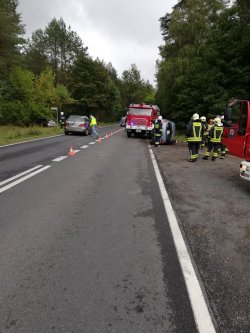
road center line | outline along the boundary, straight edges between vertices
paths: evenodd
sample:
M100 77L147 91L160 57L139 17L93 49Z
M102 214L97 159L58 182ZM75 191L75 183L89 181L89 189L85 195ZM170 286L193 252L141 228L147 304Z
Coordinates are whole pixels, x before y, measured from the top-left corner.
M85 145L80 147L81 149L85 149L89 147L88 145Z
M7 183L8 183L29 173L37 169L42 167L42 165L38 165L34 167L25 171L14 176L1 182L0 183L0 187Z
M1 193L22 182L32 177L41 172L46 170L47 169L51 167L50 165L46 166L45 166L41 168L40 169L33 172L15 181L10 184L5 186L0 189L0 193Z
M93 145L97 143L93 141L89 143L89 144Z
M151 158L158 183L162 197L165 209L169 223L175 246L179 260L188 293L194 316L198 331L201 333L216 333L211 316L208 309L201 287L194 268L188 251L180 229L177 220L162 178L153 152L151 148L149 147Z
M52 160L52 161L57 162L59 162L67 158L67 156L60 156L57 158Z

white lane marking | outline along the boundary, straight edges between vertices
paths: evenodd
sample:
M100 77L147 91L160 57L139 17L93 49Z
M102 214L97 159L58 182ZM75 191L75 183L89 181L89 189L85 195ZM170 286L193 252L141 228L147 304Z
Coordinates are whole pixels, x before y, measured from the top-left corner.
M47 139L48 139L60 136L64 136L64 134L60 134L52 136L51 136L40 138L34 139L32 140L28 140L24 141L11 144L1 145L0 148L4 148L5 147L17 145L31 142L36 141Z
M22 182L32 177L41 172L46 170L47 169L51 167L50 165L46 166L45 166L19 179L6 186L5 186L0 189L0 193L1 193Z
M188 251L180 229L172 206L161 175L153 152L151 148L149 148L151 158L153 165L160 190L164 204L165 209L168 219L174 242L177 253L187 289L193 312L198 331L201 333L216 333L211 316L208 309L199 281L197 277Z
M76 153L80 152L80 150L74 150L74 153Z
M88 145L85 145L80 147L81 149L85 149L89 147Z
M89 143L89 144L93 145L97 143L93 141Z
M10 182L27 174L28 173L29 173L37 169L42 167L44 165L38 165L34 167L23 172L12 177L1 182L0 183L0 187L5 184Z
M59 162L67 158L67 156L61 156L57 158L52 160L53 161L55 162Z

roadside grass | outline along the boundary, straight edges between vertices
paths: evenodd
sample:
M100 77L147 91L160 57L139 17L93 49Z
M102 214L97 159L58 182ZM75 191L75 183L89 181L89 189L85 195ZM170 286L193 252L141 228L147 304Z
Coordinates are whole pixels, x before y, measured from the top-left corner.
M0 146L3 145L22 142L44 137L56 135L64 133L62 129L60 129L60 126L50 127L34 126L26 127L22 127L11 125L8 125L4 126L0 126ZM106 123L102 122L104 123L99 123L98 126L105 126L110 125L110 123Z
M177 130L176 132L175 139L179 142L185 142L185 130Z
M0 126L0 145L2 145L21 142L44 137L56 135L64 133L63 132L59 126L53 127L42 127L38 126L28 127L20 127L12 125L8 125L4 126Z

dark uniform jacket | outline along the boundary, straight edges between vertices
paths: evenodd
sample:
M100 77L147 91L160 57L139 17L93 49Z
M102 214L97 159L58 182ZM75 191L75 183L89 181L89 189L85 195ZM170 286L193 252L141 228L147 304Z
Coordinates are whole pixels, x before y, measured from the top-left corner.
M193 121L191 120L188 124L186 130L186 141L189 142L201 142L202 140L202 136L204 132L204 129L200 121Z
M162 134L162 124L160 120L158 122L158 119L154 126L154 135L157 136L161 136Z
M223 126L220 126L214 125L210 130L208 135L210 142L215 143L220 143L221 141L222 136L223 132Z

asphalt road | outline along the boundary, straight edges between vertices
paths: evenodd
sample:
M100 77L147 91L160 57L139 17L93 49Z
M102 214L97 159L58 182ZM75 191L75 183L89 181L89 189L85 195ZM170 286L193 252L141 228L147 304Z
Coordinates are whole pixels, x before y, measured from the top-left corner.
M90 144L91 138L76 136L61 136L25 144L0 148L0 216L0 332L21 332L25 333L70 332L127 332L131 333L150 332L178 332L193 333L197 332L187 292L173 242L149 153L147 140L128 138L122 130L105 139L100 143ZM38 165L48 168L21 182L12 187L6 187L14 181L3 184L5 180ZM102 135L119 130L119 126L99 130ZM75 156L67 157L70 145L79 151Z

